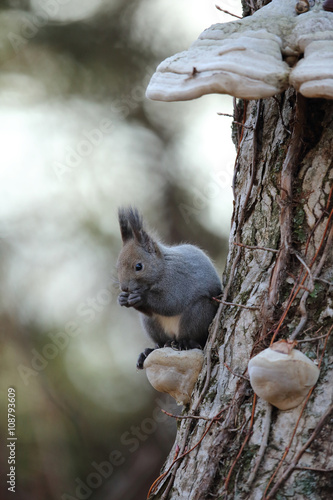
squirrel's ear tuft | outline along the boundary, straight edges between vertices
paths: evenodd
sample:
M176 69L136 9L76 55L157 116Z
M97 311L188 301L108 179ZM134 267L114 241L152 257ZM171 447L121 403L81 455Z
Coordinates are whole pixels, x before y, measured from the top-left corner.
M118 217L121 234L122 240L124 244L129 240L134 238L133 232L129 223L128 210L128 209L123 208L119 208L118 211Z
M140 245L146 252L151 253L156 253L159 251L157 243L154 241L144 229L142 216L141 216L136 208L130 207L126 209L119 209L119 221L121 230L122 238L124 243L130 239L134 239L138 245Z
M141 216L136 208L129 207L126 211L127 219L130 227L133 232L134 237L140 244L141 235L140 237L142 230L143 232L143 221L142 216Z

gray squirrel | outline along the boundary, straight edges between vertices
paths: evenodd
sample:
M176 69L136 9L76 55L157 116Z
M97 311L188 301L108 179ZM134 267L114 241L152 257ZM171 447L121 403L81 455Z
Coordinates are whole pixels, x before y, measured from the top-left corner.
M121 306L132 307L139 311L144 329L149 336L155 343L157 348L171 346L181 350L204 347L208 336L208 328L216 313L218 303L211 298L221 294L221 281L209 257L200 249L194 245L184 244L173 246L163 245L144 230L142 217L135 208L120 208L118 214L123 246L118 259L117 268L120 290L118 301ZM137 368L142 369L145 358L155 349L148 348L138 357Z

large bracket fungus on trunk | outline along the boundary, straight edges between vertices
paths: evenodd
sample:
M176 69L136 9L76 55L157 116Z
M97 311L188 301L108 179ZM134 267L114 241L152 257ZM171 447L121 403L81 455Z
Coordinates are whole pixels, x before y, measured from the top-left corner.
M323 10L323 1L310 2L310 9L306 12L297 14L295 0L274 0L251 16L237 21L214 25L204 31L188 50L168 58L159 65L147 88L147 97L154 100L169 101L177 101L195 99L205 94L216 93L229 94L235 97L247 99L267 98L283 91L291 84L306 97L333 99L333 12Z

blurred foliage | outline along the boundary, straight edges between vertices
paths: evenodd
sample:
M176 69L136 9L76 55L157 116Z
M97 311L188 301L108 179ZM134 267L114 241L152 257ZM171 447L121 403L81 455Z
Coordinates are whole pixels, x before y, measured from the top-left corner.
M117 290L115 263L120 246L115 210L119 204L134 204L141 208L146 218L167 242L189 241L205 248L221 268L226 252L228 227L214 212L223 192L208 196L203 190L207 177L206 166L187 149L180 158L186 139L183 128L203 110L199 105L148 103L143 92L158 61L187 44L186 34L169 39L168 17L162 18L163 26L152 31L153 23L161 13L145 0L101 1L92 14L73 20L56 19L60 6L73 2L8 0L0 2L0 105L2 148L0 223L0 331L2 380L0 397L2 442L0 456L2 498L9 498L7 487L6 412L8 386L16 389L17 444L16 451L16 500L30 500L87 498L125 500L145 498L149 485L157 475L172 442L175 422L158 411L162 405L173 413L178 411L170 400L152 390L143 374L135 372L136 356L147 344L134 311L120 311L116 304ZM190 209L189 221L180 214L180 203Z

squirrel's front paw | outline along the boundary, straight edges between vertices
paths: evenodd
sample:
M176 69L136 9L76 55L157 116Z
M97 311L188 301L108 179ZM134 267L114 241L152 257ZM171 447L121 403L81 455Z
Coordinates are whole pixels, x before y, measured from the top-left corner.
M127 292L121 292L118 296L118 302L120 306L122 306L129 307L130 305L128 303L129 293Z
M133 307L137 307L141 305L142 305L142 299L141 295L137 292L132 292L134 293L130 293L128 297L128 306Z

